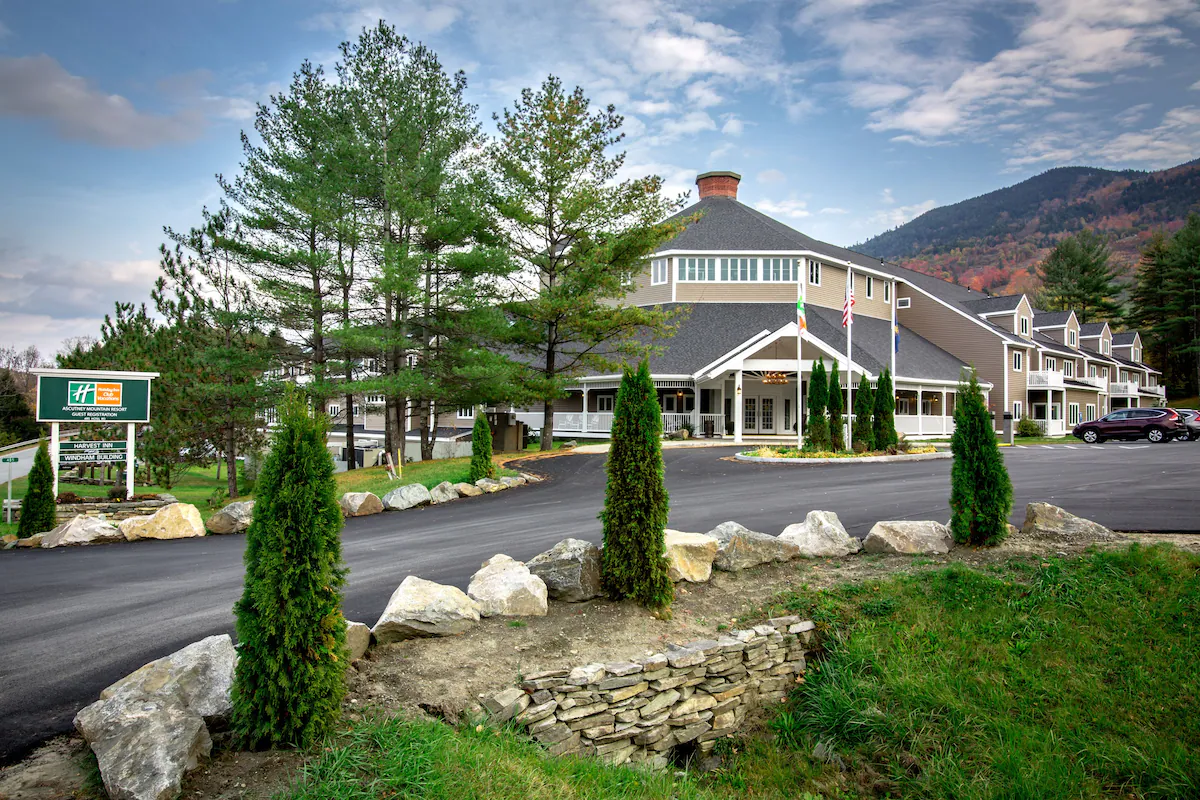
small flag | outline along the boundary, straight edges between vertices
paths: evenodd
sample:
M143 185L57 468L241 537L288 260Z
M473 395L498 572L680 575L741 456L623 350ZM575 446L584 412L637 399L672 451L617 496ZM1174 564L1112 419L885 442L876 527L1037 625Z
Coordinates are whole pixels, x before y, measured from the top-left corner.
M847 327L853 324L853 309L855 301L852 285L848 287L847 294L843 309L842 320L843 327Z
M895 323L894 330L894 351L898 354L900 347L900 334L899 325Z
M806 315L804 300L802 298L797 300L797 322L799 330L802 332L807 330Z

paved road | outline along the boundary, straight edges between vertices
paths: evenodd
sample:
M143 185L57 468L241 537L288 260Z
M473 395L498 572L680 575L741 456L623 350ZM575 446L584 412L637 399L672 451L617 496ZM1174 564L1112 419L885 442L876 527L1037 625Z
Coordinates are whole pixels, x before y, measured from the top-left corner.
M96 698L102 688L141 665L209 634L233 631L232 605L241 591L244 537L235 536L44 551L13 550L0 553L0 763L11 761L48 736L68 730L75 711ZM480 562L499 551L524 560L569 536L599 541L605 457L576 455L538 462L537 468L552 479L539 485L437 507L349 520L343 535L345 559L351 569L345 601L346 617L373 624L399 581L410 574L464 588ZM949 460L906 464L806 466L751 465L722 460L733 448L668 450L666 456L672 527L703 532L728 519L774 534L815 508L837 511L851 533L863 536L876 520L889 518L948 519ZM1119 529L1178 531L1200 528L1200 495L1194 487L1200 444L1176 443L1157 446L1112 444L1005 451L1016 489L1015 523L1020 524L1025 503L1041 498Z

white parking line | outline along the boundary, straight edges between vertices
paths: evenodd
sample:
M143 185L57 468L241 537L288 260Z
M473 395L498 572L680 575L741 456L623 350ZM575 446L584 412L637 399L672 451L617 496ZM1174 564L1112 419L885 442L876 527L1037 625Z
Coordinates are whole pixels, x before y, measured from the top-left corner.
M1098 445L1091 445L1092 449L1104 449L1102 446Z
M1048 445L1039 445L1044 449L1054 449L1052 446Z
M1149 445L1137 445L1133 446L1127 445L1119 445L1120 448L1129 450L1140 449L1145 449L1149 447Z
M1073 450L1078 449L1076 446L1072 445L1064 445L1067 449L1071 449Z
M1028 449L1028 446L1022 445L1015 445L1016 448L1021 449Z

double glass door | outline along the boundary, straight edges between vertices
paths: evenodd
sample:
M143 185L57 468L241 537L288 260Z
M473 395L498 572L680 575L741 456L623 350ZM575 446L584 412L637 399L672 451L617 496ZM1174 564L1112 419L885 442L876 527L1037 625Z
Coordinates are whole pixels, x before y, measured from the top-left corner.
M775 409L775 398L769 397L755 396L757 397L745 397L743 401L743 433L750 434L774 434L776 430Z

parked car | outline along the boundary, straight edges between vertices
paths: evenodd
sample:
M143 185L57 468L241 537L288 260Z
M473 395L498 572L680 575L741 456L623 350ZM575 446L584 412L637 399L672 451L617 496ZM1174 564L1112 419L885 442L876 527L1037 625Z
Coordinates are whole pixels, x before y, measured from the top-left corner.
M1200 440L1200 411L1189 409L1175 409L1181 418L1184 427L1176 437L1180 441L1193 441Z
M1168 408L1130 408L1115 410L1096 420L1078 424L1072 431L1073 435L1088 443L1098 443L1110 438L1123 440L1146 439L1153 443L1169 442L1186 429L1178 412Z

